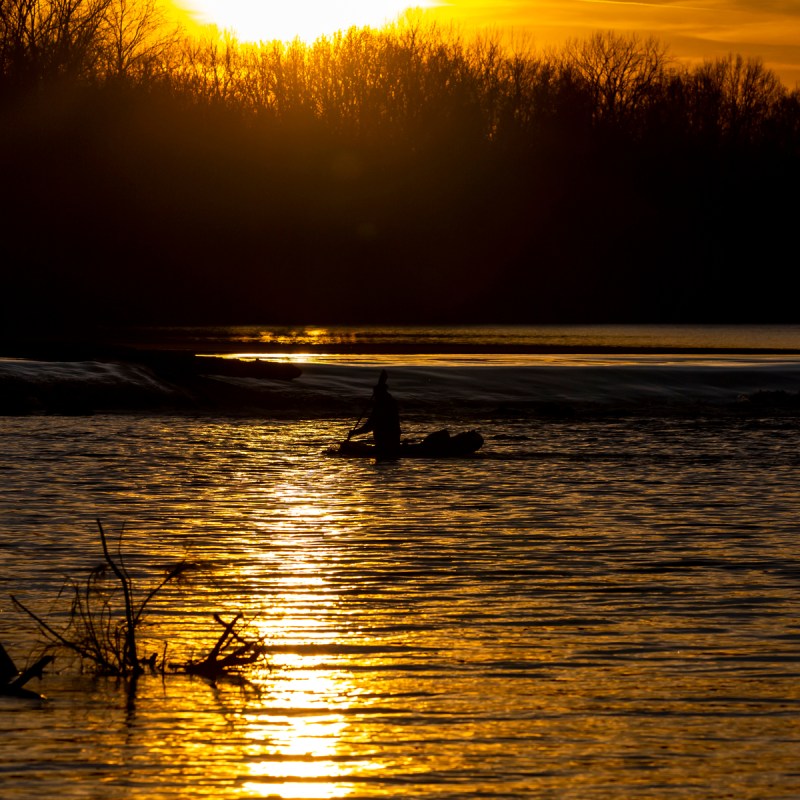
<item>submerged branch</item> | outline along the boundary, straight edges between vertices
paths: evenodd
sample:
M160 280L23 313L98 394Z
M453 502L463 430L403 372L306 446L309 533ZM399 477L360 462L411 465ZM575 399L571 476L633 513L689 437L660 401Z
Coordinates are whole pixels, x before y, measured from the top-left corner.
M186 560L182 560L170 568L162 579L146 596L139 606L134 617L135 623L138 624L146 607L151 601L166 585L174 580L178 580L188 571L195 568L195 565Z
M20 673L13 661L6 651L4 647L0 642L0 695L31 699L42 699L39 694L23 688L25 684L35 677L42 680L44 668L54 661L54 656L48 655L41 657L31 666Z
M119 580L124 598L125 615L127 626L125 634L125 659L127 666L135 672L142 671L138 659L135 632L136 622L134 615L131 588L131 582L125 571L116 564L109 552L105 533L100 519L96 519L97 524L100 535L104 557L112 570ZM125 664L121 664L124 673L124 668Z
M139 659L136 635L148 606L167 584L179 578L195 565L185 560L170 567L163 576L145 595L138 607L134 606L134 582L124 565L120 554L118 561L111 556L106 532L99 518L97 523L105 564L90 571L83 588L70 579L59 592L59 598L69 586L71 596L66 627L61 631L12 595L11 599L15 607L33 620L49 644L75 653L80 659L93 663L99 673L133 678L133 687L136 679L148 667L154 672L166 673L168 642L164 642L160 669L157 652L144 659ZM229 670L237 670L260 659L266 651L261 639L248 639L237 628L244 618L240 612L228 623L215 613L213 618L224 629L205 658L185 664L180 671L204 676L213 682L222 677L230 677ZM36 675L52 660L51 656L41 659L13 683L9 683L18 670L0 648L0 694L7 683L16 692L25 681ZM124 617L120 619L114 616L112 601L120 596L124 605ZM116 578L110 586L103 583L106 572L106 564Z
M266 652L262 639L254 640L247 640L236 631L236 625L244 618L240 612L229 622L225 622L218 614L214 614L215 621L222 626L224 630L211 650L205 658L199 661L190 661L185 666L185 671L189 674L199 675L208 679L213 683L218 679L225 677L230 677L229 670L236 670L242 667L257 662ZM221 655L229 640L238 641L241 645L225 655Z
M86 648L78 643L67 639L43 619L25 605L13 595L10 595L12 603L21 611L33 619L44 633L50 637L51 641L73 651L82 657L95 659L95 655Z

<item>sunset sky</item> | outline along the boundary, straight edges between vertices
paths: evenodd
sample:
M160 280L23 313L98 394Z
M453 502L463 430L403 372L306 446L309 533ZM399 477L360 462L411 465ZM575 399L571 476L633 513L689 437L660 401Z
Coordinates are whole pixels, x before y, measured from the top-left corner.
M722 56L732 52L761 57L793 89L800 83L800 3L795 0L491 0L430 0L428 13L441 22L455 23L467 31L475 28L508 31L523 35L539 47L556 46L571 38L581 38L596 30L615 30L656 36L667 44L673 57L695 61ZM309 38L351 25L377 25L402 13L404 5L393 0L345 0L335 3L298 0L288 3L271 0L182 0L181 4L200 18L224 27L235 28L241 39Z

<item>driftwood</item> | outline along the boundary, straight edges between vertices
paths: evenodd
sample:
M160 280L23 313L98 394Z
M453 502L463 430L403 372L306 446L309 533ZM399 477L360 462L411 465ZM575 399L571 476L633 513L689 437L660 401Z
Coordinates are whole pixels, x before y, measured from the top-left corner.
M54 656L43 656L20 674L13 660L0 642L0 695L31 699L42 699L40 695L30 690L23 688L34 677L42 679L44 668L54 660Z
M104 562L90 572L84 584L70 579L67 584L71 600L67 623L59 629L11 595L14 606L34 621L50 646L76 654L82 662L91 663L98 674L130 678L131 693L135 692L136 680L147 669L165 674L167 670L166 643L159 664L157 652L143 658L137 634L149 604L168 583L179 580L196 566L185 560L172 565L150 589L143 592L136 586L125 565L119 545L116 554L111 553L106 532L98 518L97 523ZM201 676L213 683L220 679L241 679L241 668L259 661L267 651L262 639L246 638L242 631L244 617L240 612L228 623L215 613L214 619L224 630L205 658L169 666L179 672ZM0 644L0 693L39 697L22 689L24 683L40 673L54 658L46 655L20 676L12 660Z
M156 659L152 656L147 659L139 659L137 633L149 603L168 583L179 580L195 566L184 560L168 568L158 582L139 600L131 577L126 568L120 550L115 558L110 552L106 533L99 518L97 523L104 563L91 571L84 586L72 581L68 583L72 598L69 621L65 629L58 630L12 595L14 605L36 622L40 630L53 645L74 652L83 660L93 663L98 673L123 677L141 674L147 665L155 671ZM107 580L109 571L115 580Z
M245 640L236 630L236 626L243 618L243 614L238 614L229 622L225 622L218 614L214 614L214 620L225 629L204 660L190 661L185 665L185 671L189 674L201 676L213 682L221 678L230 677L230 671L254 663L260 659L266 651L263 640ZM235 642L239 645L229 652L224 653L226 647Z

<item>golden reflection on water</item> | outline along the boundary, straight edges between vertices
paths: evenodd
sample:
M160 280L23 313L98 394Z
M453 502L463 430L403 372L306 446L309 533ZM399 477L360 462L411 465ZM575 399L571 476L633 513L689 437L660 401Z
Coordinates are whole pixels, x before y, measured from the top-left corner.
M273 493L274 498L281 502L283 512L291 518L286 527L290 529L294 529L294 523L297 518L309 520L316 524L332 519L330 510L320 503L320 498L310 496L305 487L289 484L276 487Z
M508 797L654 799L722 796L761 800L770 792L797 797L796 720L800 701L796 670L796 424L770 427L726 423L722 432L684 423L630 421L552 423L535 428L535 458L396 467L318 462L306 456L335 428L314 432L320 422L281 424L92 420L106 438L65 435L58 472L43 473L40 452L48 453L76 423L47 419L34 438L28 420L16 460L80 509L81 485L102 486L129 455L98 460L83 453L112 452L129 436L170 458L135 459L142 504L124 499L127 517L157 496L175 529L164 535L161 507L135 545L167 560L187 542L208 560L210 576L168 596L158 628L174 627L176 652L187 639L195 656L219 636L209 611L229 619L240 609L251 622L247 637L264 637L270 659L246 674L252 686L208 685L179 675L142 676L134 713L121 707L119 686L93 699L82 682L69 696L58 684L43 687L56 701L48 712L0 714L0 746L23 766L3 776L2 798L29 800L33 776L57 768L61 800L84 798L98 784L108 800L198 798ZM76 567L95 542L47 527L40 539ZM35 552L19 535L20 553L7 573L30 583ZM503 423L510 437L491 442L493 452L524 448L530 429Z
M352 792L347 779L380 768L361 757L354 761L344 742L349 720L342 710L348 706L348 698L359 694L349 672L331 668L329 654L294 652L293 648L333 645L338 635L328 618L336 602L335 591L324 578L313 544L304 536L294 536L274 566L265 594L254 604L268 600L266 616L260 616L254 624L262 641L274 647L268 665L250 677L260 692L257 708L251 707L242 715L248 776L240 788L243 796L286 798L344 798ZM273 497L280 501L286 516L285 524L273 525L277 533L290 533L296 524L306 529L305 521L318 529L330 515L327 507L304 486L285 484L273 488ZM254 542L252 556L239 565L243 572L264 570L246 567L273 558Z
M346 784L348 778L378 768L368 762L348 760L343 737L348 726L347 717L339 710L356 688L350 680L325 668L323 656L281 652L273 655L270 666L253 680L262 689L261 708L242 714L242 722L247 726L242 736L248 743L244 749L248 762L249 779L242 784L242 793L247 796L290 798L344 798L352 791ZM282 633L279 621L265 626L264 635L280 638ZM301 618L288 613L283 619L291 632Z
M271 695L277 705L259 712L246 714L242 717L248 727L244 735L251 744L246 749L249 760L248 769L252 779L244 783L242 789L245 795L289 797L330 798L345 797L351 791L339 783L354 773L354 765L339 762L340 738L346 726L346 717L329 710L329 701L345 689L337 681L325 674L305 674L311 667L308 658L289 653L275 659L273 670L280 670L280 677L272 680Z

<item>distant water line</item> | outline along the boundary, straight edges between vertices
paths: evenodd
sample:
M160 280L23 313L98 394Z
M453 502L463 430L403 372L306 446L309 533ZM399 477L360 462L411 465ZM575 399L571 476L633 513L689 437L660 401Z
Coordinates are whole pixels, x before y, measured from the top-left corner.
M625 325L515 326L511 325L433 326L331 326L317 325L282 327L252 325L242 326L141 328L113 334L127 343L188 349L198 352L271 352L348 353L428 353L591 352L657 352L763 351L800 353L800 325Z

